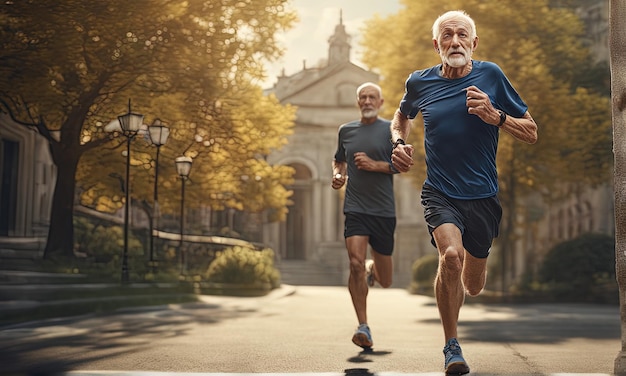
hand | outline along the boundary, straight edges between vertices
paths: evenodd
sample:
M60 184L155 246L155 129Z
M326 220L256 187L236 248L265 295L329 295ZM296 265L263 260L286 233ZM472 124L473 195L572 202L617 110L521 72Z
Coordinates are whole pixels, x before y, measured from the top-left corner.
M333 189L339 189L344 185L346 180L346 176L339 173L338 173L334 175L332 180L331 185Z
M366 153L364 152L358 152L354 153L354 162L357 168L361 170L371 171L375 170L376 165L375 161L368 157Z
M488 95L475 86L466 87L466 104L469 114L473 114L481 118L485 123L495 125L499 123L500 116L497 110L494 108Z
M414 163L413 159L414 147L409 144L404 145L399 143L392 152L391 160L394 168L400 172L408 172L411 167Z

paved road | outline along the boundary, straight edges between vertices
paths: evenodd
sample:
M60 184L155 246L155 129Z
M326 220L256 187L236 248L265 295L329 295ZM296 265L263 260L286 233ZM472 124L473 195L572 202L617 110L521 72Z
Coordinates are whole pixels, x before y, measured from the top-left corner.
M69 376L108 375L244 374L249 373L284 374L369 375L443 375L442 334L434 299L410 294L403 289L370 289L369 309L374 341L373 353L364 353L349 341L356 324L347 289L342 287L285 286L263 298L241 298L206 296L201 303L121 311L111 315L92 315L0 328L0 363L3 374L56 374ZM467 304L461 313L460 340L473 375L560 375L565 374L610 375L621 344L618 306L555 304L521 305L489 305Z

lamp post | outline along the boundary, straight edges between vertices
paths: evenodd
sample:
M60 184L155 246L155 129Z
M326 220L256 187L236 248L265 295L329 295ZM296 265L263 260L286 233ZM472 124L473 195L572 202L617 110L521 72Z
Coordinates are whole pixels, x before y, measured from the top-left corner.
M169 135L169 128L162 124L161 119L155 119L152 125L148 129L151 143L156 146L155 172L153 205L152 220L152 230L150 236L150 265L154 273L155 266L154 249L154 230L156 230L158 226L159 213L158 200L158 185L159 165L160 147L166 143Z
M190 157L182 156L175 159L177 174L181 177L181 196L180 219L180 233L179 252L180 272L181 276L184 275L184 268L186 260L183 253L183 245L184 223L184 209L185 187L185 183L188 178L190 171L192 163L192 159Z
M129 282L128 259L128 239L129 223L130 201L130 149L131 141L139 130L143 123L143 115L131 112L131 102L129 98L128 107L128 113L117 117L123 134L126 138L127 147L126 150L126 168L125 191L124 233L124 249L123 247L121 278L122 284L126 284Z

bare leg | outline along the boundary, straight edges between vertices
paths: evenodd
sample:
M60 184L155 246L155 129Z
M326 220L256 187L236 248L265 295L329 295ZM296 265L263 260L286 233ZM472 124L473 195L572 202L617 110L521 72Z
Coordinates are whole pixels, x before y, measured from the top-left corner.
M348 287L359 324L367 323L367 307L366 302L369 289L366 282L365 273L365 262L369 238L368 236L361 236L357 235L346 238L346 245L348 252L350 272L348 283Z
M446 344L449 339L457 337L457 326L460 309L463 304L465 296L461 278L465 253L462 243L460 230L454 224L444 224L435 229L433 234L439 253L439 265L434 287L437 304L444 332Z
M452 338L457 338L457 330L459 313L466 293L471 296L476 296L483 290L486 282L486 270L487 258L475 258L463 248L460 230L454 224L445 224L438 227L433 233L440 255L439 266L435 283L435 294L444 332L446 342Z
M390 287L392 283L393 271L393 266L392 257L388 255L384 255L379 253L374 250L372 253L372 257L374 261L374 266L372 272L374 276L374 280L378 282L382 288L386 288Z
M486 269L487 262L487 258L477 258L473 256L466 251L462 276L463 280L463 284L465 288L465 292L470 296L477 296L484 288L486 283L487 267Z

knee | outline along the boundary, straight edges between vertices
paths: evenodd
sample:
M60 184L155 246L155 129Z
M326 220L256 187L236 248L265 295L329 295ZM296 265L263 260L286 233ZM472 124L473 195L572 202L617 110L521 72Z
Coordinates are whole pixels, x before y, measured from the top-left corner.
M355 258L351 258L349 262L350 272L352 275L357 276L365 276L365 264L364 260L359 260Z
M449 248L445 250L441 258L439 267L442 271L446 273L450 273L454 275L458 275L461 273L463 266L463 261L461 255L463 250L460 251L453 247L449 247Z
M486 271L479 275L475 278L464 278L464 283L466 294L472 297L479 295L484 289L486 281Z
M386 278L380 278L382 279L378 281L379 285L384 288L388 288L391 287L392 283L392 278L390 277Z
M478 295L482 292L484 287L482 286L467 286L466 284L465 288L467 296L468 294L470 297L474 297Z

